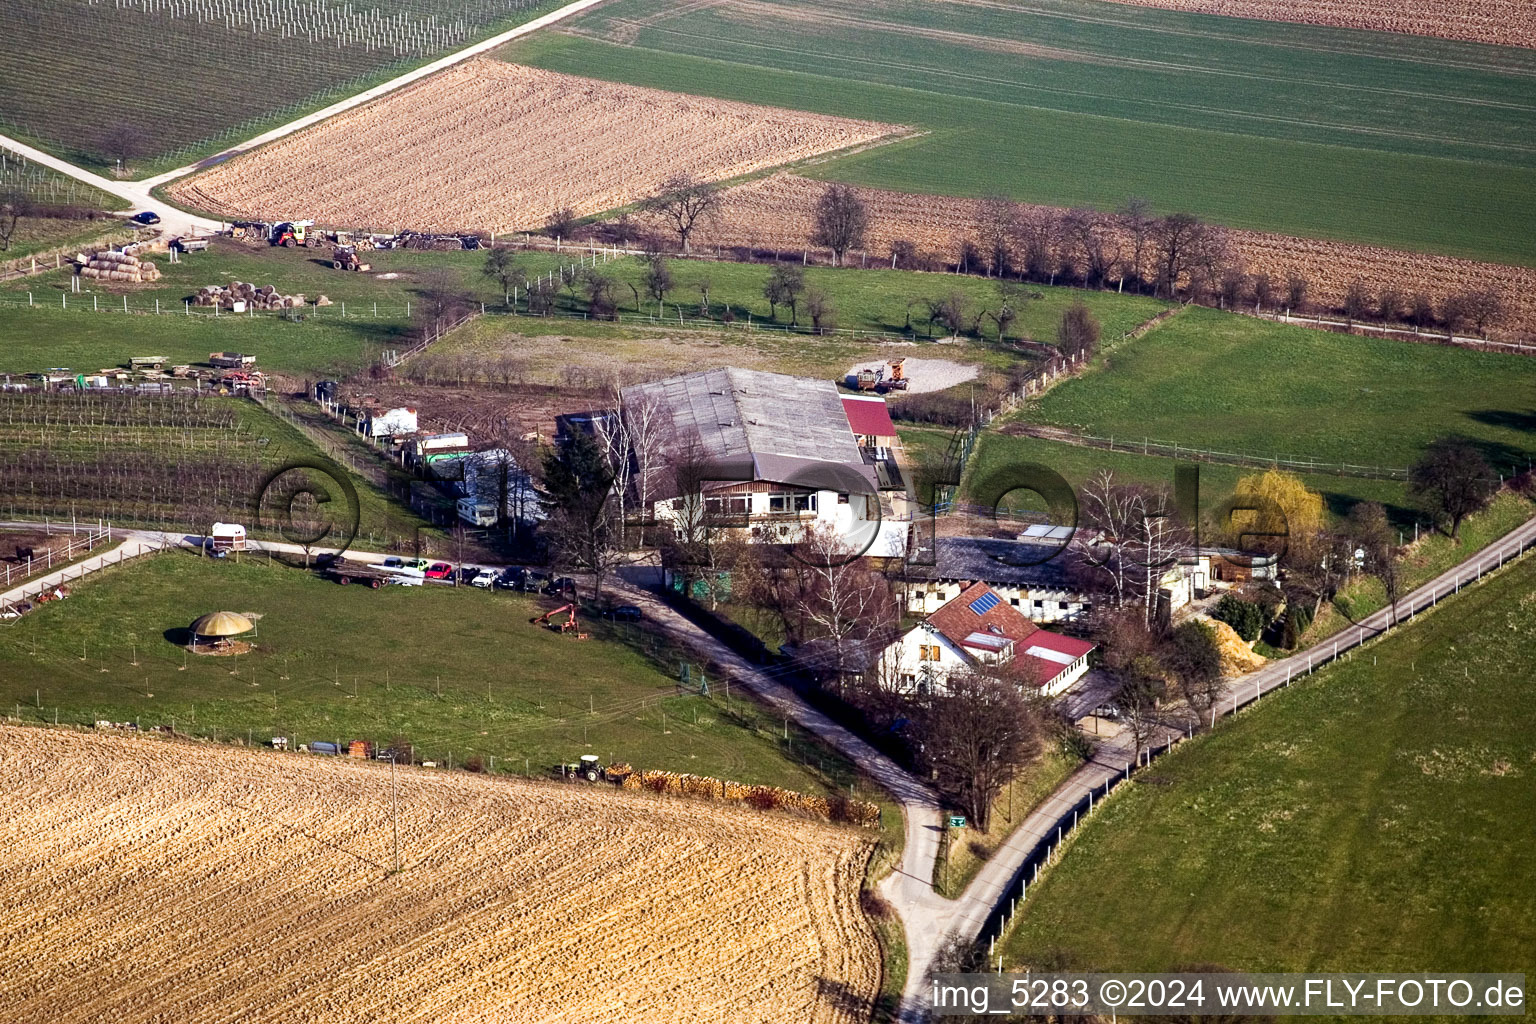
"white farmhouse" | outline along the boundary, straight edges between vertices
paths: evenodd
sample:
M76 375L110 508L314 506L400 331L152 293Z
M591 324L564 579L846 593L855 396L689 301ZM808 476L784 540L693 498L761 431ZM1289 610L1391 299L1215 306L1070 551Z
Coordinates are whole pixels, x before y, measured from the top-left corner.
M1089 654L1097 645L1040 628L984 582L973 583L916 626L892 641L879 655L876 669L889 688L909 692L942 691L952 673L996 666L1023 686L1049 696L1060 694L1087 671Z
M624 410L659 409L669 421L672 466L655 481L650 512L657 522L670 523L681 538L689 530L691 518L707 514L710 521L749 531L753 539L773 543L793 543L804 538L810 525L828 527L847 547L873 555L898 556L905 547L906 523L882 523L881 487L874 467L857 443L839 392L831 382L739 368L722 368L625 388L622 394ZM690 473L679 471L679 451L705 468Z

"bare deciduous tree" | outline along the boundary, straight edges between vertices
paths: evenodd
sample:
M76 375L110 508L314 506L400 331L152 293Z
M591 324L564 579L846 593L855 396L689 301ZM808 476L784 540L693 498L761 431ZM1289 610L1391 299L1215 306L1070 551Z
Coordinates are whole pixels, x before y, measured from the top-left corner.
M835 307L825 291L813 286L806 291L805 302L807 312L811 319L814 333L819 335L835 330L836 314Z
M551 236L562 239L568 239L572 237L578 222L578 217L573 208L567 205L556 209L550 214L545 230Z
M791 326L797 326L798 305L800 298L805 289L805 281L803 269L797 264L775 264L766 280L763 291L764 297L770 302L770 316L774 318L778 304L790 306L792 317Z
M983 255L993 276L1002 278L1013 272L1015 241L1018 237L1020 225L1020 206L1007 197L994 195L983 199L978 208L977 217Z
M648 253L643 259L644 264L643 281L648 296L657 303L657 316L663 315L662 307L665 297L672 289L675 284L668 260L660 253Z
M1033 207L1022 215L1019 222L1019 242L1025 273L1035 280L1053 282L1057 271L1060 233L1060 220L1057 212L1045 207Z
M1099 321L1082 301L1078 299L1064 311L1057 330L1057 347L1067 358L1076 359L1090 357L1096 349L1100 338L1101 328Z
M1499 487L1494 471L1483 456L1471 443L1457 438L1446 437L1434 441L1409 471L1410 494L1423 501L1431 512L1450 523L1449 537L1459 540L1459 528L1466 517L1484 507Z
M1117 211L1120 222L1126 233L1130 249L1125 265L1136 284L1138 291L1142 291L1146 278L1145 264L1154 217L1151 205L1148 201L1139 197L1130 197Z
M512 249L502 246L493 246L487 252L485 261L482 267L482 275L503 288L505 302L510 303L510 291L524 279L522 270Z
M677 235L683 252L691 252L690 241L693 232L705 218L717 214L721 208L723 200L719 187L714 183L702 181L689 172L679 172L667 177L656 193L641 204L641 208L664 218Z
M1193 618L1174 628L1164 643L1163 662L1176 683L1188 706L1203 725L1211 726L1215 708L1223 690L1221 652L1214 627L1202 621Z
M1117 609L1140 600L1144 624L1151 625L1163 576L1176 565L1189 540L1187 524L1181 522L1167 493L1117 483L1111 470L1102 470L1089 479L1081 491L1082 524L1073 543L1082 564L1109 584Z
M616 318L617 308L616 293L618 282L603 270L595 266L582 268L578 276L581 284L586 294L588 313L593 319L603 319Z
M934 775L939 788L959 804L981 831L989 830L991 806L1006 781L1040 754L1042 730L1037 715L1023 695L1016 680L993 672L975 670L952 673L942 692L930 694L913 710L914 720L922 745L920 760Z
M1068 212L1064 220L1063 231L1086 285L1093 288L1103 287L1121 260L1120 233L1112 219L1097 211L1086 209L1073 209Z
M1204 226L1196 216L1184 213L1173 213L1152 223L1151 237L1155 252L1156 268L1155 286L1157 293L1171 298L1175 295L1181 280L1191 271L1191 252L1197 245Z
M886 639L893 631L898 615L889 583L870 568L866 559L853 557L858 553L829 523L813 522L806 524L794 546L795 558L788 561L780 574L781 600L797 643L818 642L818 667L822 672L842 682L851 673L864 671L866 665L855 649L875 638Z
M1309 290L1309 282L1305 277L1298 275L1290 275L1287 280L1287 309L1293 313L1301 312L1306 308L1307 298Z
M135 125L124 122L113 125L103 132L98 141L98 147L105 155L119 163L124 171L128 170L134 161L145 155L148 148L148 141L143 131Z
M9 250L13 238L23 219L30 214L32 207L30 198L25 191L18 189L11 189L0 194L0 251Z
M818 200L813 215L813 230L810 241L814 245L832 249L834 265L841 265L849 251L863 245L869 221L869 207L850 185L832 184L827 186Z
M1272 308L1275 303L1276 293L1274 281L1268 273L1260 272L1253 276L1251 284L1251 293L1258 309L1263 310Z

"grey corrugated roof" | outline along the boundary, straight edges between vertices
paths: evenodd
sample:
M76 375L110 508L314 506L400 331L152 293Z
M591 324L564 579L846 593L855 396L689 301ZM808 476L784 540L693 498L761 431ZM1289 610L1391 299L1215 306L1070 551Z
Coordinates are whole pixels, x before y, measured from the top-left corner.
M936 566L907 566L905 574L910 578L924 580L977 580L997 585L1076 590L1083 585L1072 577L1068 561L1076 556L1066 550L1052 557L1059 545L1036 542L974 537L940 537L936 538ZM1036 564L1021 565L1012 563L1041 560Z
M799 483L830 463L852 467L860 479L875 481L857 447L836 387L828 381L739 368L721 368L628 387L622 391L624 403L633 406L654 395L669 412L678 434L697 434L708 457L751 466L755 479Z

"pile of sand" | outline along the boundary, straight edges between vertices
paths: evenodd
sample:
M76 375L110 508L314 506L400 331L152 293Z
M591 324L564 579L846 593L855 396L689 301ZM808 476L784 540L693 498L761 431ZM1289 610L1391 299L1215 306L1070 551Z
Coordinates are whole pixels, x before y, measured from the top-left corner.
M1248 643L1242 640L1230 625L1214 619L1201 618L1209 625L1215 629L1221 653L1223 675L1240 675L1256 670L1268 663L1268 659L1254 652Z

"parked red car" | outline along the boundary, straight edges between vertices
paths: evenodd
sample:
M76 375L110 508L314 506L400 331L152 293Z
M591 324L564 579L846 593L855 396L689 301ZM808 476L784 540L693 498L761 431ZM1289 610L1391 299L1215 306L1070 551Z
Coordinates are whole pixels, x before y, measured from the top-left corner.
M453 572L453 568L450 564L443 562L436 562L426 569L424 574L426 578L439 580L451 578Z

